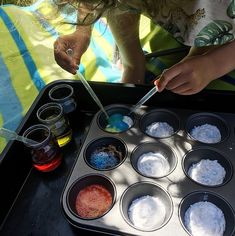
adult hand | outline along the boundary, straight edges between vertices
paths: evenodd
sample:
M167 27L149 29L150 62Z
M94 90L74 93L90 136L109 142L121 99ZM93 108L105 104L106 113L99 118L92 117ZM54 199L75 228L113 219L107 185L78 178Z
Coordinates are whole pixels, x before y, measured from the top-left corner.
M209 60L206 54L202 55L199 55L185 58L180 62L168 69L164 71L161 75L159 79L154 82L155 85L158 86L159 92L160 92L164 89L170 90L176 94L185 95L189 95L194 94L199 92L207 86L212 80L216 79L216 75L214 73L213 64L213 60Z
M58 37L54 44L54 57L58 65L61 67L65 70L73 74L76 74L76 72L80 63L81 57L87 49L89 45L90 39L90 37L82 37L78 34L75 31L75 33ZM68 48L73 50L73 54L72 56L67 54L67 53Z

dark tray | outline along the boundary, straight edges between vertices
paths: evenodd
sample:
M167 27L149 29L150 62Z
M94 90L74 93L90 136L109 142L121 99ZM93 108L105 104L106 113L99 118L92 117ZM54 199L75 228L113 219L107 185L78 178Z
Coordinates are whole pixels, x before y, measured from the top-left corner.
M49 101L48 92L53 86L62 83L67 83L73 86L77 98L78 108L72 119L72 127L74 134L74 141L62 149L64 160L63 164L55 171L51 173L39 173L31 167L31 158L27 149L20 143L16 141L9 142L7 146L1 154L0 163L0 185L1 189L0 202L0 209L1 235L75 235L84 231L70 225L62 213L62 208L60 204L60 198L64 189L71 180L70 177L74 178L73 169L79 159L80 149L86 138L92 119L99 109L87 93L83 86L79 81L61 80L47 85L41 92L33 104L20 125L16 131L21 135L25 129L33 124L38 123L36 117L36 111L40 106ZM225 107L224 104L228 104L235 99L235 93L222 91L212 91L207 90L192 96L179 96L166 91L151 98L146 104L152 108L177 109L196 111L228 113L224 115L232 118L235 113L234 105L230 108ZM93 82L91 85L105 107L111 104L135 104L151 87L147 86L120 84L97 83ZM226 185L226 194L225 198L230 202L233 207L232 198L233 194L231 185L232 179ZM81 228L96 231L98 229L90 227L85 223ZM232 121L229 121L231 138L234 134L234 129L232 125ZM110 233L119 233L119 231L110 229ZM76 222L72 222L67 218L73 225L78 226ZM101 228L99 231L104 232L107 230ZM185 193L191 192L189 188ZM180 166L180 160L178 160L178 166ZM191 186L197 186L194 182ZM222 190L221 189L217 192L220 194ZM174 209L174 214L178 214ZM212 192L217 190L210 189Z

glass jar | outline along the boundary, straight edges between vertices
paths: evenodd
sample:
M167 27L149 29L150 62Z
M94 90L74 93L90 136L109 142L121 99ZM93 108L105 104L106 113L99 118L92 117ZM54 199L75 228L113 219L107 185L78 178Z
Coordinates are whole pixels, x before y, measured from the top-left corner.
M74 91L73 87L67 84L61 84L54 86L49 92L49 98L54 102L56 102L62 105L64 113L67 114L74 112L76 110L77 104L74 97Z
M34 167L38 170L44 172L49 172L54 170L61 164L62 160L62 155L59 148L58 144L50 129L46 126L42 124L38 124L30 127L23 133L23 137L27 138L34 141L35 142L29 143L25 143L25 147L26 146L31 149L30 150L32 157L32 162Z
M64 146L70 142L72 138L72 131L70 127L69 122L66 116L64 115L62 106L60 104L51 102L43 105L37 111L37 117L40 122L48 126L53 134L55 136L60 147Z

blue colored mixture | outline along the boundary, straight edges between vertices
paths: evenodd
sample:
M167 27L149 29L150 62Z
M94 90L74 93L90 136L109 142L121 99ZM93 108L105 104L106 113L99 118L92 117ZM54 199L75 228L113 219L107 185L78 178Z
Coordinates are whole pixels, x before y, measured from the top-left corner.
M107 147L99 148L92 153L90 157L89 162L94 168L101 170L112 168L119 164L120 161L122 156L121 152L117 151L116 147L112 146L114 145L110 145Z
M119 113L111 115L108 121L108 125L106 127L106 131L112 132L116 133L114 132L121 132L126 130L130 127L129 126L126 122L123 121L124 116L121 114L117 114Z

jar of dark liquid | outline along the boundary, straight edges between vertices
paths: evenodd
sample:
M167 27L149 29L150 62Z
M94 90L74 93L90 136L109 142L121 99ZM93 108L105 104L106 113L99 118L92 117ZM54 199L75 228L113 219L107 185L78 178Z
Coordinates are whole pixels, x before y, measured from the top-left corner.
M34 125L30 127L23 133L23 137L27 138L34 141L34 142L26 143L25 145L30 148L30 150L32 157L33 166L38 170L44 172L49 172L54 170L61 164L62 160L62 155L59 148L58 144L55 138L52 134L50 129L46 126L42 124L37 124L39 125Z
M69 143L71 141L72 137L72 131L70 127L69 122L66 116L64 115L62 106L60 104L56 103L47 103L39 108L37 112L37 117L40 122L48 126L51 130L51 131L56 138L59 146L62 147Z

